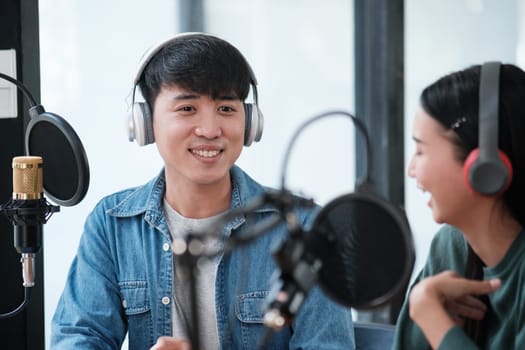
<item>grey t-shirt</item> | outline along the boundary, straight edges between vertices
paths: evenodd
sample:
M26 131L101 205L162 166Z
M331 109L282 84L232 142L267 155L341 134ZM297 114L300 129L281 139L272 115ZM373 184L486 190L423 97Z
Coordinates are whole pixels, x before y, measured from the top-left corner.
M198 261L196 273L196 295L199 320L198 332L199 344L202 349L218 349L218 335L216 319L215 298L215 281L217 269L216 258L202 258ZM176 255L174 261L174 292L172 306L173 337L190 340L187 327L192 327L191 320L192 307L190 278L178 264ZM173 239L183 239L190 233L196 234L209 227L210 223L218 218L221 214L208 218L198 219L186 218L174 210L165 200L164 208L169 229ZM203 247L208 251L216 250L219 243L217 239L206 239Z

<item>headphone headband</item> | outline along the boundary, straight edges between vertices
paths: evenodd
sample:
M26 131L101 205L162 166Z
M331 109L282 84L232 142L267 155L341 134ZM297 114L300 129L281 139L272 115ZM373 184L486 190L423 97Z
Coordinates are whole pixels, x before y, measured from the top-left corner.
M178 40L181 38L197 35L208 36L208 37L219 38L215 36L207 33L201 32L184 32L160 41L145 52L140 61L138 67L133 83L135 87L140 80L145 68L153 57L161 50L173 42ZM257 81L254 73L252 69L247 60L243 57L249 72L250 77L250 81L253 87L254 99L257 103Z
M133 80L134 85L138 84L141 76L145 68L149 62L160 50L168 45L172 42L186 36L194 35L199 34L204 35L208 34L197 32L186 32L184 33L180 33L165 39L163 39L156 44L149 48L143 55L140 60L134 81Z
M497 157L499 128L498 122L499 96L500 66L500 62L487 62L481 66L479 97L479 139L480 157Z

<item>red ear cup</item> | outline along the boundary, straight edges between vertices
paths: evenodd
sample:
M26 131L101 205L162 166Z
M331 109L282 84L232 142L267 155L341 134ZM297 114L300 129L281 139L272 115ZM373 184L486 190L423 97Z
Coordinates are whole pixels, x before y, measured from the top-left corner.
M499 150L498 149L498 154L501 161L507 170L508 173L508 177L504 187L501 191L505 191L509 187L512 182L513 174L513 170L511 162L508 156L503 151Z
M479 148L476 148L469 154L464 163L463 171L465 183L472 191L487 195L494 195L504 192L510 185L512 181L513 171L510 160L506 154L500 150L498 150L499 160L496 162L500 169L495 174L491 171L495 168L492 166L489 174L489 170L487 167L489 163L488 161L484 162L479 159ZM496 190L489 189L488 191L486 183L478 183L478 179L482 177L502 183L496 187Z
M475 161L478 159L479 152L479 148L475 148L475 149L471 151L469 155L467 157L464 163L463 168L464 179L467 186L473 190L469 177L470 170Z

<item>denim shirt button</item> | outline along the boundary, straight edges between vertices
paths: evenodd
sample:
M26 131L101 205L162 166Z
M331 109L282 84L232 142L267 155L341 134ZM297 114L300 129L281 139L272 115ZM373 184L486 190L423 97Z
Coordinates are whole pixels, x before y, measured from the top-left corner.
M125 299L123 299L122 302L122 306L125 310L127 307L127 303Z
M163 303L161 304L168 305L170 302L170 298L166 296L164 297L163 297L161 301Z
M170 249L170 244L168 243L164 243L163 246L163 250L165 251L169 251Z

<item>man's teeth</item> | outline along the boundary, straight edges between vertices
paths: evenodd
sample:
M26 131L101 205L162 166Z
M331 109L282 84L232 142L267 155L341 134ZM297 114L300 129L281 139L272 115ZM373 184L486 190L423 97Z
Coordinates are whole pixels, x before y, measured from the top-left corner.
M220 152L219 150L192 150L192 153L202 157L213 157L217 156Z

